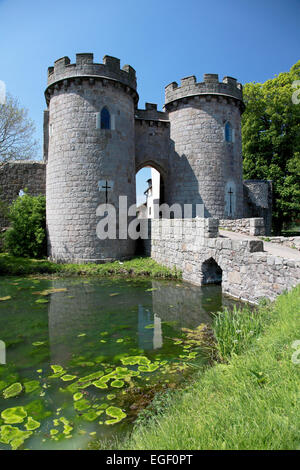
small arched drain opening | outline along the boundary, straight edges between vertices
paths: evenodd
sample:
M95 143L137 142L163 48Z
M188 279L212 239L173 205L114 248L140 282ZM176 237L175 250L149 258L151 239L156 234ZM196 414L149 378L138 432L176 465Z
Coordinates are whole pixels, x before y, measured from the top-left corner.
M201 271L202 273L202 284L221 284L222 282L222 270L220 267L213 258L209 258L209 259L204 262L203 262Z

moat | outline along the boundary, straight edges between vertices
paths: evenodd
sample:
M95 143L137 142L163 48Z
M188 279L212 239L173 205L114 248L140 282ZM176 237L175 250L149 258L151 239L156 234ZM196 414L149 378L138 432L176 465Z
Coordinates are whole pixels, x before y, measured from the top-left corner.
M187 329L195 329L201 324L210 324L214 313L225 307L231 307L238 303L222 294L220 286L195 287L182 282L123 279L115 280L101 280L93 278L43 279L9 277L1 278L0 293L0 310L0 339L6 343L6 365L0 365L0 449L86 449L95 439L99 442L127 432L131 427L140 409L147 405L147 397L153 398L154 392L175 388L190 376L198 368L207 363L207 358L199 345L187 340Z

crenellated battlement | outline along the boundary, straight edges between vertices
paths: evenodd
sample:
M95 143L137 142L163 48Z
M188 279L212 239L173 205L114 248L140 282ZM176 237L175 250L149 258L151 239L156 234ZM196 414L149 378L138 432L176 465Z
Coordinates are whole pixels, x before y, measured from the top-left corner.
M76 56L76 63L71 64L69 57L63 57L55 61L54 66L48 67L48 87L62 80L79 77L95 78L100 77L116 81L135 90L136 90L136 71L129 65L125 65L121 68L120 63L120 59L106 55L103 59L103 63L94 63L93 57L93 53L78 53Z
M135 114L135 119L137 120L153 122L164 124L168 124L169 122L168 112L158 111L157 108L157 104L151 103L145 103L145 109L136 109Z
M219 82L218 74L204 74L204 81L197 83L195 75L187 77L181 79L181 84L179 87L177 82L173 82L165 87L165 106L174 101L180 100L189 97L201 95L221 95L227 97L236 99L242 102L243 100L242 85L234 78L227 76L223 78L222 82Z

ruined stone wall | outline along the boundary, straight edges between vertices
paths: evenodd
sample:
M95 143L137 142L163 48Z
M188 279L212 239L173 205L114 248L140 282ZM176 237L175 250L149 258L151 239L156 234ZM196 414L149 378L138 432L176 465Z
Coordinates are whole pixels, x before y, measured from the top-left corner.
M0 197L5 203L10 204L18 197L20 190L28 189L28 194L35 196L42 194L45 194L46 188L46 166L43 162L31 161L13 161L15 162L10 162L0 165ZM5 227L8 223L8 221L0 218L0 228Z
M181 220L152 219L146 223L150 226L151 238L145 242L148 255L163 265L180 270L184 280L200 285L205 284L205 262L214 260L222 270L222 288L223 292L233 296L256 304L263 297L273 299L279 294L297 285L300 281L300 262L271 255L263 251L263 241L257 240L247 240L237 241L218 236L218 221L214 219L197 219L197 226L195 221L186 219L183 236L178 236L179 228L182 224Z
M265 234L270 236L272 227L272 182L268 180L244 180L244 217L249 218L257 217L261 217L264 219L265 229Z

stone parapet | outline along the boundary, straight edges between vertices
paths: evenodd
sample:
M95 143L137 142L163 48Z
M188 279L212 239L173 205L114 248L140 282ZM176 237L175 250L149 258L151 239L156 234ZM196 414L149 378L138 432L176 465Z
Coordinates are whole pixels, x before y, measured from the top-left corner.
M179 87L177 82L173 82L165 87L165 106L174 101L179 100L198 95L218 95L222 96L243 102L242 85L234 78L225 76L220 83L217 74L204 74L204 81L197 83L195 76L190 76L182 79ZM243 104L241 108L244 108Z
M85 80L89 85L93 85L96 80L101 80L105 87L106 83L114 84L112 86L120 86L124 87L126 91L132 94L137 104L138 96L136 90L136 71L129 65L125 65L120 69L120 59L105 55L102 63L94 63L92 53L80 53L76 55L76 63L72 65L69 57L65 56L55 61L54 66L48 67L48 84L45 93L46 100L48 104L53 89L67 88L74 81L79 85Z
M169 119L168 114L167 112L159 111L157 109L157 104L149 103L145 103L145 109L136 109L135 114L135 119L149 121L158 122L162 125L163 124L169 125Z

